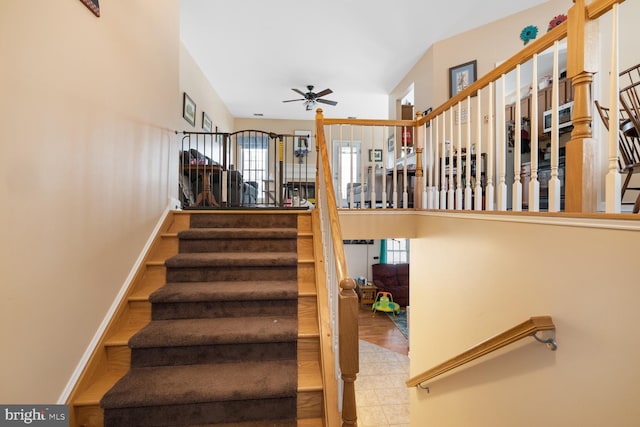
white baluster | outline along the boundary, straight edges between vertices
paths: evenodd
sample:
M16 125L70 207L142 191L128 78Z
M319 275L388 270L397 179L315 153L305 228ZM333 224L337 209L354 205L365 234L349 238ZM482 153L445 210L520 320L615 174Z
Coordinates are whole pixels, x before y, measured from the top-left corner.
M422 155L423 183L423 194L421 203L422 203L421 209L426 209L429 205L429 199L431 176L431 168L427 162L431 160L432 157L430 153L431 145L429 145L429 151L427 151L426 142L426 134L427 132L426 123L417 128L416 132L418 132L422 139L418 141L422 142L418 146L422 148L421 157ZM429 180L429 185L428 187L427 177ZM431 144L431 136L429 140ZM427 174L424 174L426 170ZM415 205L415 199L414 201L414 207Z
M610 87L610 114L609 121L608 172L606 176L606 180L605 209L607 213L621 213L621 175L618 170L617 164L618 152L618 124L620 119L618 99L619 95L619 59L618 4L614 4L612 10L612 35L611 58Z
M408 137L405 136L407 131L411 132L407 128L403 126L402 129L402 144L403 168L402 172L403 178L402 182L403 186L403 195L402 199L403 201L402 208L409 208L408 203L407 180L407 170L408 144L407 146L408 141Z
M493 136L493 128L495 117L493 106L493 98L494 94L493 87L493 82L489 82L488 105L488 114L487 137L487 169L486 174L487 180L485 194L485 210L490 211L494 210L494 184L493 186L494 178L494 160L495 142Z
M383 139L383 160L382 183L382 190L381 188L382 196L381 195L382 203L382 209L386 209L388 204L387 181L387 177L386 170L388 163L388 149L386 145L388 142L389 135L388 134L388 129L385 125L382 129Z
M447 209L450 210L454 209L455 196L453 174L454 154L453 123L454 113L453 107L450 108L449 125L449 173L448 194Z
M338 181L337 179L338 184L337 188L338 194L338 198L340 206L343 207L342 183L345 178L342 175L342 155L343 133L343 125L339 125L339 140L337 149L338 153L337 158L338 156L338 168L336 172L334 172L338 177ZM344 195L345 200L349 195Z
M457 144L456 162L457 160L456 169L456 192L455 190L456 197L455 210L463 210L462 166L462 128L461 124L462 120L462 103L458 101L457 120L457 129L456 138Z
M434 177L435 169L437 162L435 162L436 157L435 156L435 152L437 145L433 140L434 135L433 131L434 127L433 121L429 121L429 173L428 192L429 192L427 208L430 209L435 209L435 200L436 188L434 185Z
M467 119L466 126L466 153L465 160L466 158L465 178L464 203L464 209L468 210L472 210L472 200L471 177L471 163L472 161L471 154L471 98L469 95L466 100L466 115Z
M433 201L432 209L438 209L440 206L439 202L440 196L439 187L439 183L440 149L439 151L440 144L440 140L439 125L438 116L432 120L431 130L435 127L435 138L433 141Z
M481 174L483 165L482 162L482 134L481 132L482 126L481 95L480 89L477 93L476 120L476 133L475 156L476 169L474 195L474 210L482 210L482 197Z
M350 129L349 152L349 165L350 183L353 183L350 187L349 196L348 194L349 200L349 208L352 209L354 208L354 190L353 186L354 180L354 158L353 154L354 150L353 142L354 142L353 132L354 126L350 124Z
M394 126L393 129L394 138L393 139L394 144L393 145L393 187L393 208L398 208L398 203L397 180L397 158L396 154L397 136L397 127Z
M507 188L505 172L506 172L506 153L507 149L506 132L506 122L505 111L506 105L505 100L506 92L505 83L506 77L503 73L501 77L501 88L502 90L500 98L501 99L500 106L500 114L497 116L500 117L497 124L499 134L498 143L500 148L499 151L500 154L499 163L500 161L498 191L497 210L502 211L506 211L507 207Z
M441 125L442 132L441 136L442 142L442 153L439 159L441 167L440 168L441 179L440 180L440 199L439 208L443 210L447 209L447 200L446 175L446 155L447 157L446 148L446 112L443 111L442 116L442 127Z
M522 211L522 194L521 171L521 134L522 130L521 115L521 103L520 72L521 66L519 63L516 67L516 90L515 113L515 129L514 160L513 169L514 167L514 182L512 188L512 211Z
M538 160L539 153L538 128L538 79L537 75L538 67L538 55L534 53L532 60L532 83L531 106L530 116L531 120L530 130L531 152L531 175L529 185L529 194L528 207L529 211L535 212L539 212L539 199Z
M376 144L376 140L375 133L376 127L371 125L371 141L373 161L371 167L370 166L369 183L371 192L370 195L370 205L371 209L376 209L376 193L375 180L377 165L375 157Z
M548 212L560 212L560 181L558 177L559 145L559 125L558 110L559 106L558 91L559 87L558 70L558 41L555 41L553 49L553 61L552 96L552 119L551 142L551 175L549 183L549 188L548 199L549 203Z

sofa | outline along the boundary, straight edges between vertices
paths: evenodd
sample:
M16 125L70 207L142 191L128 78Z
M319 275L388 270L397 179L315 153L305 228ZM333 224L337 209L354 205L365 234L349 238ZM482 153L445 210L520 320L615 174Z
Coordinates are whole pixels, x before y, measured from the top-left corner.
M389 292L393 295L393 301L404 307L409 305L409 264L405 263L401 264L372 264L372 282L377 288L378 292L382 291Z

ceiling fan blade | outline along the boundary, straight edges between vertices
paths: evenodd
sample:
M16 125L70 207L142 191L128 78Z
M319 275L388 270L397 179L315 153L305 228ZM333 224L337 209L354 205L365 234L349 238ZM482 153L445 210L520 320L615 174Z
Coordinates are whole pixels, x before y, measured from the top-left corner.
M321 99L317 99L316 102L321 103L322 103L334 106L337 105L337 101L327 100Z
M306 97L306 94L303 92L297 89L293 88L292 89L293 91L299 94L304 97Z
M327 88L327 89L324 90L316 94L317 97L321 97L332 93L334 92L332 90Z
M304 98L300 99L297 99L285 100L281 102L286 102L284 103L288 102L301 101L305 101L305 99Z

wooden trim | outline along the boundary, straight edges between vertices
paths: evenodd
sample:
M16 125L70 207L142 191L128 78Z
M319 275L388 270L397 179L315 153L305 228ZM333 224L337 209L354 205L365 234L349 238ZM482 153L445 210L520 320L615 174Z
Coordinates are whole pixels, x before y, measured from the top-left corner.
M555 326L550 316L536 316L510 329L484 341L464 352L406 381L407 387L414 387L428 380L436 377L485 355L504 347L517 341L540 331L555 330Z
M351 119L329 118L323 118L323 123L326 125L333 125L337 124L350 125L375 126L382 126L389 127L393 126L404 127L412 127L416 124L414 120L387 120L365 119Z
M588 18L592 20L596 19L608 12L612 8L614 4L621 4L626 0L594 0L593 2L586 6L586 13Z

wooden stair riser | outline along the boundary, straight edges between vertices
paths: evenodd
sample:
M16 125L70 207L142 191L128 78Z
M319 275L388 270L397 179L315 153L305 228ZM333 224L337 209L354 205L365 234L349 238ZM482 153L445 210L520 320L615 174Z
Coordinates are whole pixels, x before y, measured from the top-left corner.
M303 282L308 283L315 283L315 267L313 262L299 262L297 270L297 279L299 283Z
M172 268L167 271L167 282L175 282L196 281L200 282L223 281L248 281L258 276L266 280L296 280L296 267L283 268L282 266L273 267L247 266L232 266L228 267L223 270L217 267L207 268Z
M300 296L298 300L298 318L308 318L317 319L318 312L317 311L317 300L315 296Z
M160 235L158 240L149 253L148 259L149 261L162 262L166 259L178 253L178 249L179 243L176 233L165 233Z
M290 212L270 213L259 214L260 221L256 221L257 216L246 215L243 213L225 213L221 212L215 215L200 215L195 212L192 212L189 228L253 228L257 227L272 228L287 228L296 227L300 222L299 215L292 219Z
M168 233L177 233L190 227L190 221L191 213L187 211L181 212L175 212L173 215L172 221L166 231Z
M297 216L297 224L298 232L301 233L312 233L313 229L312 228L312 219L310 214L302 214Z
M162 262L162 265L154 264L147 263L146 267L139 284L136 288L152 289L155 290L163 286L166 282L166 268Z
M323 393L321 389L320 390L308 391L299 391L297 399L297 413L298 419L323 417Z
M180 239L179 248L180 253L224 252L296 252L297 240L288 238L280 239L261 239L223 239L219 240L213 239Z
M313 246L313 236L309 234L299 235L297 242L297 247L298 259L313 259L314 255Z
M299 337L298 340L297 356L299 361L306 361L319 362L320 348L319 337Z
M118 344L116 345L110 345L106 346L107 359L108 363L108 369L113 370L122 370L126 372L130 367L131 357L131 349L125 344Z

